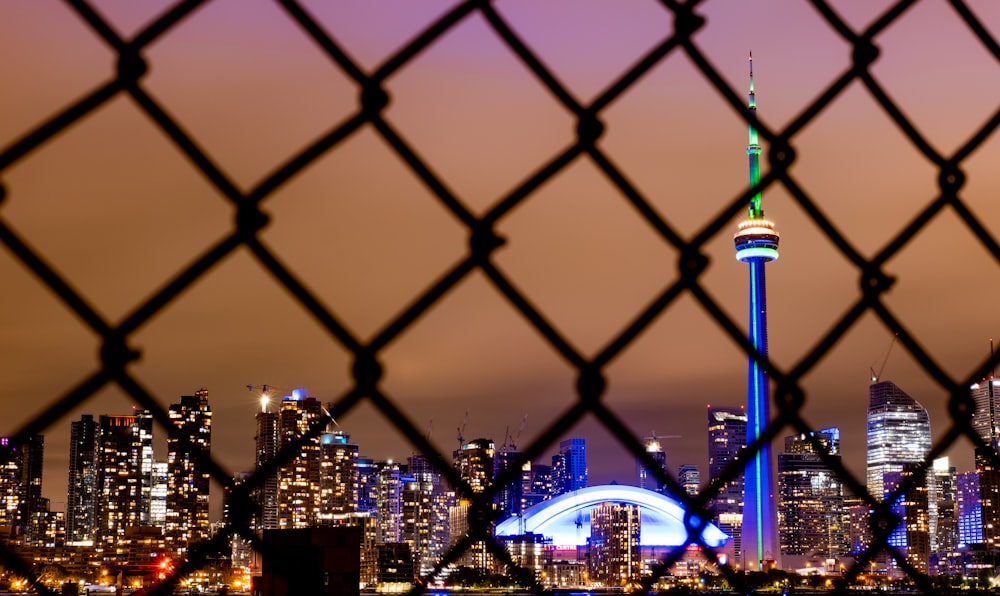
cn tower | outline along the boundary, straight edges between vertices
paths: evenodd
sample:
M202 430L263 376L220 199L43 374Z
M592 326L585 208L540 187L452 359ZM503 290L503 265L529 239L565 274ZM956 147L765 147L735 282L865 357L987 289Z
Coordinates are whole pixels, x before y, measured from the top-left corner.
M778 565L779 551L772 448L769 442L761 446L753 458L747 462L744 474L744 504L742 528L742 559L746 570L760 571L772 565ZM749 341L763 358L768 355L765 277L764 265L778 258L779 236L773 223L765 218L761 203L761 194L758 190L751 199L747 219L739 224L739 230L734 237L737 260L749 266ZM747 399L747 426L746 439L748 446L759 438L770 419L769 382L766 372L751 355L749 359ZM751 123L749 130L748 150L750 187L755 187L760 181L760 149L757 132ZM749 75L749 111L754 114L756 110L751 53Z

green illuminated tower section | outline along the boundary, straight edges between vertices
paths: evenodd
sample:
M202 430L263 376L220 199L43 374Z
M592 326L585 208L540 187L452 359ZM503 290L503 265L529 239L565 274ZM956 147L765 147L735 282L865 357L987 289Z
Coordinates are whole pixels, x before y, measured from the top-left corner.
M744 474L744 504L741 545L744 568L748 570L761 570L771 565L778 565L779 549L772 446L768 443L763 445L746 466ZM739 224L739 230L734 237L737 260L749 266L749 339L759 354L766 357L768 353L765 278L764 265L778 258L778 235L773 222L765 219L761 203L761 194L758 190L751 199L747 219ZM751 356L748 364L747 421L746 439L748 446L759 438L770 419L769 384L768 375ZM748 149L750 186L755 187L760 181L760 149L757 132L751 124L749 131ZM748 109L752 114L756 112L751 53L750 60L749 95Z

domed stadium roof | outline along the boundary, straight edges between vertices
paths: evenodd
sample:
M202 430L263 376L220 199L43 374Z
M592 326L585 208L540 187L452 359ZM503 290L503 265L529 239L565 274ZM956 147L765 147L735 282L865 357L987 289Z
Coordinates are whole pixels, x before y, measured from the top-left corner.
M524 511L521 517L510 517L497 524L495 536L512 536L531 532L551 538L554 545L585 545L590 533L590 512L598 504L609 502L636 505L640 507L640 543L644 546L684 546L689 542L684 521L685 511L679 503L661 494L636 487L621 485L600 485L573 491L535 505ZM707 524L702 534L703 542L712 547L720 547L730 538L713 524Z

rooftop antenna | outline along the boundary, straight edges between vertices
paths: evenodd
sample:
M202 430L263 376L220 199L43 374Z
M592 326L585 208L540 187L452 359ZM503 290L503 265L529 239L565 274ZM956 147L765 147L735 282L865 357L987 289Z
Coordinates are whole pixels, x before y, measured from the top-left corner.
M993 340L991 337L989 340L990 348L990 354L991 370L990 379L992 380L995 376L995 367L994 354L995 356Z

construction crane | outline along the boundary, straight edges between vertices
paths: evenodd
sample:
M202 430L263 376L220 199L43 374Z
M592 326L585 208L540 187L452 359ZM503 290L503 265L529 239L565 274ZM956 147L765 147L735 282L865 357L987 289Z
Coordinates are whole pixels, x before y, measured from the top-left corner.
M509 431L509 426L506 427L504 440L500 448L501 451L517 451L517 442L525 426L527 418L526 414L522 420L518 429L514 435L512 436Z
M870 367L871 375L870 379L873 384L878 382L886 365L893 348L898 339L898 334L895 333L878 367L877 372L873 365Z
M457 438L459 445L459 450L464 444L464 435L468 420L469 416L469 410L466 410L464 418L461 426L457 428Z
M266 412L272 393L277 392L280 394L291 393L290 389L281 388L266 384L257 385L247 384L246 386L248 391L252 393L256 391L260 391L259 399L261 406L261 411Z
M512 439L511 444L511 449L516 451L517 447L517 443L525 427L528 416L526 413L522 419L522 420L516 433Z

